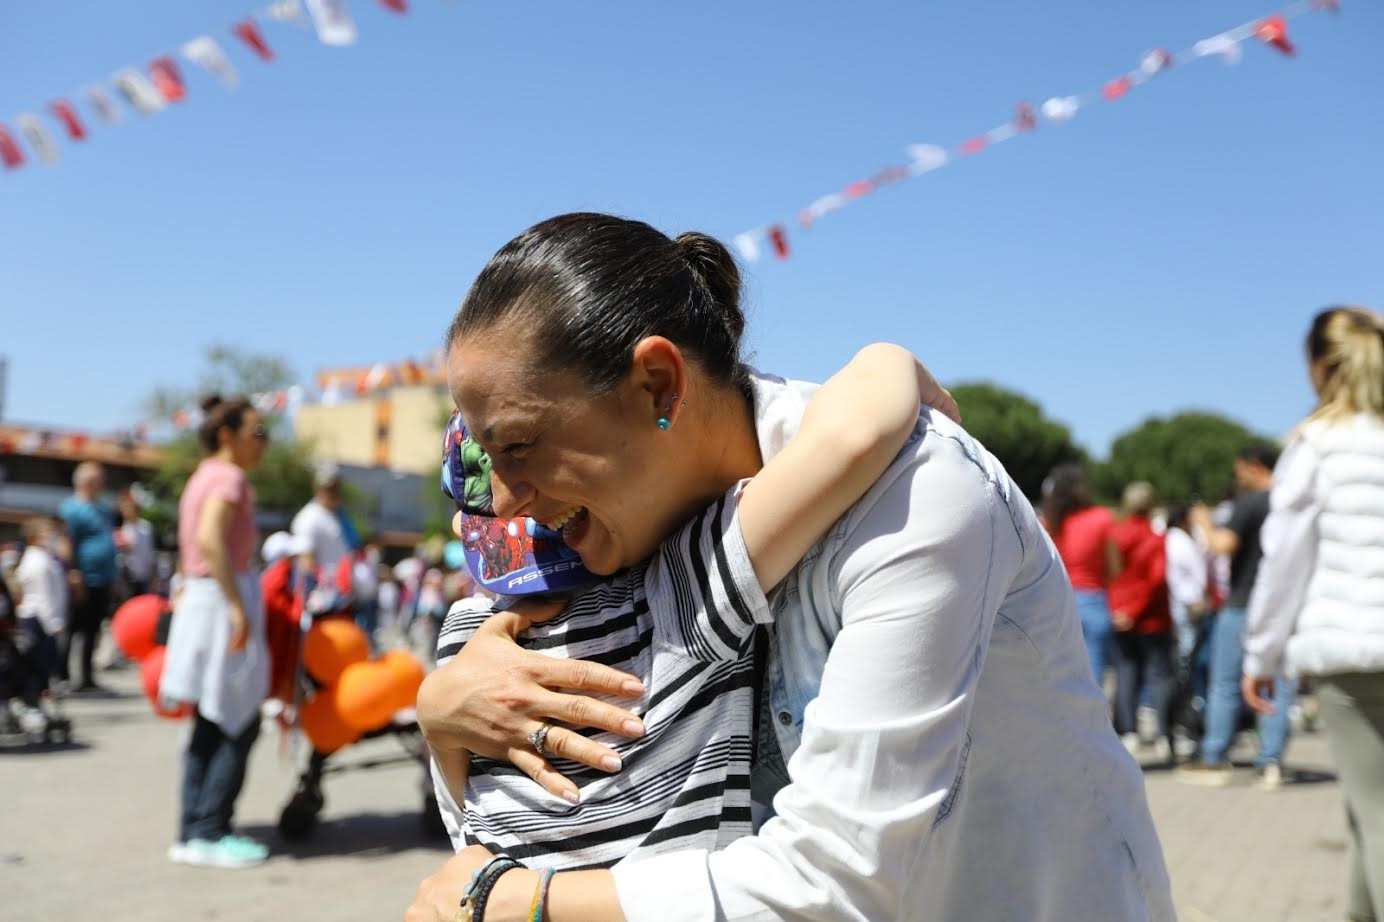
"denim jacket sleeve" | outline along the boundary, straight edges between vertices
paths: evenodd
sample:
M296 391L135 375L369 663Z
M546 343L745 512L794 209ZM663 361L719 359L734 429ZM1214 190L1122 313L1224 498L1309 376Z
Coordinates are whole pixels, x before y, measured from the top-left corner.
M614 868L622 906L630 922L674 920L880 920L906 916L899 902L934 831L944 818L963 770L973 696L998 608L1022 561L1023 549L1006 505L968 449L966 436L931 427L848 516L843 538L815 565L827 567L842 625L828 656L818 697L806 709L801 745L788 764L792 782L775 798L776 815L759 832L715 853L680 852Z

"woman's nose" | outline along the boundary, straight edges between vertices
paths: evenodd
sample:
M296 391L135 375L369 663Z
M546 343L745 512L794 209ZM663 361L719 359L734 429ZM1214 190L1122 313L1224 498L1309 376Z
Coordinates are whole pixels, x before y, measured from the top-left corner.
M492 471L491 482L493 508L497 517L512 518L525 514L526 508L532 501L535 492L531 485L521 479L505 479L497 469Z

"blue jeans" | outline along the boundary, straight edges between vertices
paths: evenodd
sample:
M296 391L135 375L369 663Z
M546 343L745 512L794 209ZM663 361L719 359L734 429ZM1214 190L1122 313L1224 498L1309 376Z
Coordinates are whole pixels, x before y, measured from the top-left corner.
M1076 601L1084 638L1093 675L1098 686L1102 685L1105 672L1110 660L1113 628L1106 592L1102 590L1075 590Z
M1225 608L1217 615L1211 627L1210 665L1206 709L1206 728L1201 747L1201 759L1208 764L1224 763L1238 728L1243 701L1241 687L1243 652L1243 636L1248 612L1240 608ZM1260 767L1269 762L1281 763L1289 735L1289 711L1295 699L1296 683L1280 675L1275 679L1275 715L1258 717L1260 752L1255 764Z
M230 833L235 802L242 788L250 751L260 729L258 715L238 737L229 737L221 728L198 713L193 719L195 723L186 749L179 841L184 843L197 839L215 842Z

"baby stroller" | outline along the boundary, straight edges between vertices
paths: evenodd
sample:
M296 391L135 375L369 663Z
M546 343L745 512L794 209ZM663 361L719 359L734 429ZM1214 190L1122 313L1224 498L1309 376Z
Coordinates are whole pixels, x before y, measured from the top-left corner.
M0 734L11 736L22 735L27 743L69 744L71 736L71 722L62 714L56 701L51 695L45 696L49 679L48 670L43 667L33 634L22 627L15 616L9 595L0 580L0 706Z
M393 651L376 660L369 657L369 641L355 623L348 577L310 589L299 622L293 668L293 713L296 728L311 747L292 795L281 811L277 827L286 840L302 840L311 836L326 802L322 784L332 756L360 740L393 736L412 759L427 767L427 752L412 707L423 672L422 664L404 662L403 655ZM350 677L352 686L361 686L362 672L373 670L380 678L394 666L393 678L401 682L397 698L380 702L377 716L353 727L343 726L337 709L348 669L362 666ZM437 814L436 805L425 800L432 790L430 784L424 788L423 821ZM400 670L411 673L407 678L397 679Z

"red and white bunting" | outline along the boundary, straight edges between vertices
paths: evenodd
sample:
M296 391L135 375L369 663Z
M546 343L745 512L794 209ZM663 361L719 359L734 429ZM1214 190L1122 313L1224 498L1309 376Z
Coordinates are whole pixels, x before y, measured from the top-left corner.
M1169 68L1201 58L1217 56L1232 64L1240 61L1244 42L1256 40L1289 57L1297 52L1289 36L1288 23L1294 18L1316 11L1339 12L1339 0L1300 0L1280 11L1198 41L1185 51L1174 53L1158 46L1144 53L1134 69L1105 81L1099 88L1078 94L1049 97L1035 109L1029 102L1018 102L1011 119L985 132L974 135L949 149L935 144L915 144L908 147L910 162L904 166L888 166L876 171L869 179L846 184L839 192L819 197L798 213L800 227L809 228L827 214L860 199L899 179L920 176L946 166L956 157L976 157L994 145L1037 131L1042 123L1057 125L1072 120L1080 110L1103 101L1115 103ZM734 236L736 252L749 263L762 257L761 243L767 241L778 258L786 258L791 249L784 224L770 223Z

